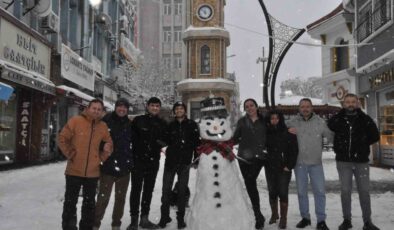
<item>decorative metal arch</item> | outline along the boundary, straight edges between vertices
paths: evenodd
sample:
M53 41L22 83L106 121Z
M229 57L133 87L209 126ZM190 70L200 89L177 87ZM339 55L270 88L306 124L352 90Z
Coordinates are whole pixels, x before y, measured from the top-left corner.
M293 44L305 31L305 29L299 29L288 26L276 19L268 13L267 9L264 4L263 0L258 0L261 6L265 17L268 29L269 39L269 52L268 57L267 66L264 72L263 87L263 94L264 102L267 108L275 108L275 85L278 71L283 59L290 48ZM268 94L268 87L270 87L271 95L271 107L270 104Z

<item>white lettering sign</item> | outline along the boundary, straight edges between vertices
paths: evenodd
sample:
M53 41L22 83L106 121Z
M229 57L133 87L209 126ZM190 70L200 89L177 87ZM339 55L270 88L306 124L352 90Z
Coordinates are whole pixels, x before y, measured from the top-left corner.
M20 29L4 19L0 19L1 20L0 35L0 59L16 65L22 68L44 77L50 80L50 56L51 52L50 48L43 43L33 37L29 34Z
M63 44L62 45L61 68L61 73L62 77L88 89L94 91L94 76L93 65L85 60L73 51L68 47Z
M20 135L21 133L22 138L21 145L26 146L26 139L28 135L29 116L30 113L29 112L30 102L23 102L22 105L21 119L20 123L21 122L22 129Z

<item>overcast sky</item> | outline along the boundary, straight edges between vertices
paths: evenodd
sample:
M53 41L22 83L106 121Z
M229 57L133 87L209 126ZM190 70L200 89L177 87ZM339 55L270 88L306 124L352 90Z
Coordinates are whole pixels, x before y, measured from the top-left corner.
M268 37L252 32L248 32L247 30L255 31L263 34L268 34L264 16L258 0L226 0L227 4L225 8L225 27L230 33L231 44L228 49L228 56L235 54L236 56L228 58L228 64L227 71L236 73L237 80L240 82L240 92L241 100L251 97L256 99L260 105L262 101L262 88L260 87L262 80L262 63L256 64L256 59L262 55L262 47L265 46L265 53L268 57ZM336 8L343 0L265 0L264 2L270 14L278 20L287 25L298 28L306 28L307 25L321 18ZM299 76L306 78L313 76L321 76L321 47L313 47L294 44L290 49L282 62L278 75L276 86L276 96L280 93L280 84L283 80ZM313 43L314 42L306 32L297 41ZM241 29L234 26L245 28Z

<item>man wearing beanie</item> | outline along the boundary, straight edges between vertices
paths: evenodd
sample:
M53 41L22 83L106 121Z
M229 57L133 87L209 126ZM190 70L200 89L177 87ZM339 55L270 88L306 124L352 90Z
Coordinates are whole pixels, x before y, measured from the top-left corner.
M126 230L137 230L140 205L141 203L141 219L139 225L141 228L148 229L158 229L157 225L153 223L148 219L153 191L159 166L160 154L162 148L167 145L167 125L165 121L158 116L160 112L161 102L159 98L153 97L147 101L147 114L135 117L132 123L132 129L134 134L133 143L133 154L134 166L132 170L131 177L130 209L131 223ZM141 197L141 191L142 193L142 200Z
M178 229L182 229L186 227L184 219L186 203L186 191L188 186L189 174L189 166L196 148L199 144L199 131L196 122L187 118L186 115L186 105L180 101L174 104L173 109L173 113L175 114L175 118L169 125L168 131L169 135L168 142L168 146L166 152L166 158L163 178L161 214L161 218L158 225L164 229L167 223L171 222L170 213L170 197L175 175L178 175L178 185L177 208L178 206L177 217Z
M115 102L115 111L106 115L102 120L107 124L114 146L114 150L111 156L101 165L100 184L100 190L97 199L95 215L94 229L99 229L107 206L110 200L113 184L115 184L115 200L112 218L112 230L120 230L121 223L121 219L123 215L125 200L128 188L130 177L130 172L132 165L132 137L131 122L128 117L129 105L128 99L120 98Z

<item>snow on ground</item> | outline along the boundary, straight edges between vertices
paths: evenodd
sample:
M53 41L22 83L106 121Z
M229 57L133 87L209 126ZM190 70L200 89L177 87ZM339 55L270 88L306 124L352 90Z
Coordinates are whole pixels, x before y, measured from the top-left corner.
M1 225L0 229L5 230L21 230L25 229L34 230L52 230L61 229L61 218L65 181L64 176L65 162L59 162L46 165L14 170L0 172L0 217ZM391 211L394 206L394 194L389 191L380 191L371 194L372 204L372 220L383 230L391 230L394 223L394 216ZM336 229L342 220L340 197L338 192L327 193L327 224L332 229ZM164 158L162 158L161 166L155 188L151 208L150 219L154 222L158 222L160 217L160 201ZM294 191L291 190L288 220L288 229L296 229L295 224L300 220L297 197ZM371 167L371 181L378 183L383 183L394 182L394 174L387 169ZM324 153L324 167L327 181L337 181L338 179L333 153ZM270 213L264 173L263 169L258 179L261 200L262 212L269 219ZM362 221L357 192L352 195L353 203L353 229L358 230L362 229ZM110 229L113 200L111 200L102 224L102 229ZM316 221L314 213L313 197L310 192L310 207L312 219L312 226L305 229L315 229ZM127 202L125 209L125 214L122 220L123 222L122 229L126 228L130 221L129 214L129 206ZM196 170L191 169L190 178L190 186L193 198ZM171 210L171 214L173 221L168 225L166 229L176 229L175 210ZM264 229L270 230L277 229L277 225L267 225ZM80 216L80 209L81 199L79 199L78 216ZM292 180L294 184L294 174Z

